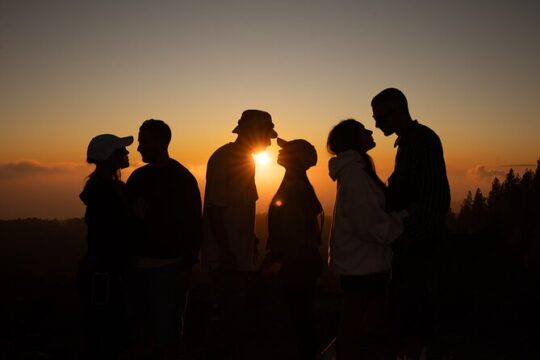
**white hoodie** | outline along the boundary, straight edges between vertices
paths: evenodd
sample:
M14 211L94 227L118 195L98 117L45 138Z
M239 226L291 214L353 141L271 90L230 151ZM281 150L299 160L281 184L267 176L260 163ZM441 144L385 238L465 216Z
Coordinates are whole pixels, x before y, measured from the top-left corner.
M329 160L330 177L337 182L337 192L329 244L329 265L332 271L340 275L361 275L389 271L391 267L391 242L399 236L403 230L402 220L407 215L406 211L395 213L386 213L385 208L385 197L383 191L368 174L365 169L367 165L361 155L355 151L346 151Z

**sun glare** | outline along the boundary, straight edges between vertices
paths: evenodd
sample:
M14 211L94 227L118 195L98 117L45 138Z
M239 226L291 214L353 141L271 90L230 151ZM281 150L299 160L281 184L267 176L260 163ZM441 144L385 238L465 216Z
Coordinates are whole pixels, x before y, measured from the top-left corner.
M270 155L266 152L260 152L262 153L254 154L255 161L257 165L264 166L270 163Z

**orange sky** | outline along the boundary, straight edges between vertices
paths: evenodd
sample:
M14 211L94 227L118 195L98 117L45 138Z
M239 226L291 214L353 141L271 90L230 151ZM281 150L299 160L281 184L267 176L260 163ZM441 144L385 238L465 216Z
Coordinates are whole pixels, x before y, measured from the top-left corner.
M279 135L287 139L304 138L313 143L319 152L319 165L308 173L327 210L331 211L334 185L327 176L326 135L334 124L352 116L374 130L369 101L379 91L389 86L401 88L408 97L412 116L437 131L443 142L454 202L462 199L468 189L487 189L494 175L504 173L511 166L522 172L526 166L533 168L540 153L538 138L540 131L540 69L540 5L536 1L473 3L462 1L443 3L422 1L399 2L381 1L181 1L98 1L87 3L58 0L46 1L4 1L0 3L0 219L23 217L65 218L83 215L83 207L77 197L91 168L84 164L86 146L91 137L101 133L136 136L139 124L149 117L164 119L174 131L170 154L193 170L203 187L205 163L214 149L235 138L231 131L244 108L258 108L271 112ZM376 149L371 152L383 180L392 172L395 137L386 138L375 128ZM258 170L259 210L264 212L283 172L276 164ZM140 157L131 146L131 160L140 166ZM277 145L270 147L275 159Z

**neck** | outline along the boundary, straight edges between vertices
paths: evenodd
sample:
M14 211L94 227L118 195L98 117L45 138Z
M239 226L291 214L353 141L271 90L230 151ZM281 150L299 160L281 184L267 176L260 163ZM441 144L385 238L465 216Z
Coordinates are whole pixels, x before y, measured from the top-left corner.
M100 167L96 168L95 175L97 179L98 179L105 182L114 180L117 172L117 169L109 168L111 167Z
M407 132L409 128L413 121L411 117L409 115L408 117L403 119L403 120L398 126L395 132L399 136L401 136Z
M284 177L284 179L292 179L290 180L300 179L302 180L307 179L307 175L306 171L302 169L292 168L287 168Z
M235 141L235 144L239 145L242 149L244 149L246 153L252 153L253 151L252 147L250 145L249 141L243 136L239 135Z
M170 159L168 152L165 152L157 156L156 157L156 158L149 163L155 166L163 166L167 165Z

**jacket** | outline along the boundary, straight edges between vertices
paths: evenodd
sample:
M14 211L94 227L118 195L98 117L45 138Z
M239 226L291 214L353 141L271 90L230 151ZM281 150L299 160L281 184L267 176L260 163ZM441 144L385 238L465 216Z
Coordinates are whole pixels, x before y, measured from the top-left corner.
M357 151L346 151L329 160L330 177L337 182L337 192L329 244L329 267L336 273L340 275L364 275L388 271L391 269L391 259L392 253L391 244L403 231L403 218L407 215L406 211L387 213L385 209L385 198L383 189L369 176L366 170L367 163Z

